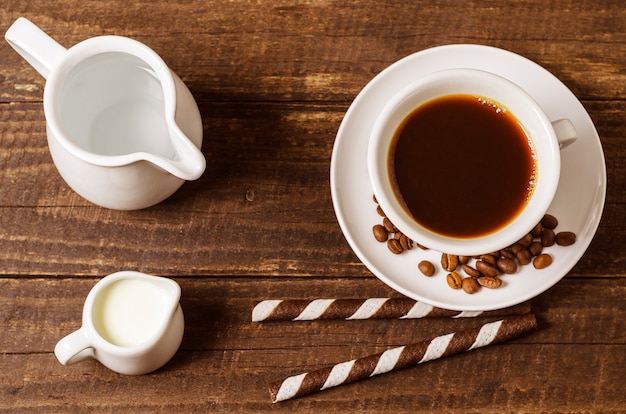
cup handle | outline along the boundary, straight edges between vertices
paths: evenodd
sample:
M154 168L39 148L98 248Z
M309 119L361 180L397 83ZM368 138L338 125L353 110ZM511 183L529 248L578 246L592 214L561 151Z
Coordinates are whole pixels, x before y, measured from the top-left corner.
M35 69L46 79L54 67L61 59L67 50L26 18L20 17L11 26L5 34L6 41Z
M552 122L552 125L559 143L559 147L561 150L565 148L575 142L577 138L577 133L575 128L573 124L570 120L566 119L562 119Z
M81 328L62 338L56 345L54 352L60 363L64 365L72 364L90 358L94 358L94 351L87 337L83 328Z

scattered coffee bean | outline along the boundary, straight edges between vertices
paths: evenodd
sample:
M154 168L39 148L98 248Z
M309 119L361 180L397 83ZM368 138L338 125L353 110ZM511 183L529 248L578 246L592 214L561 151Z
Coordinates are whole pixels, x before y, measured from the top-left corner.
M551 265L552 261L552 257L548 254L543 253L533 259L533 266L537 269L543 269Z
M540 223L544 228L548 229L552 229L552 230L556 228L558 224L558 220L553 216L549 214L545 214Z
M559 222L553 215L546 214L542 219L530 232L515 243L508 247L499 251L470 257L466 256L458 256L444 253L441 257L441 266L449 272L446 276L447 284L454 289L461 289L470 294L475 293L482 286L493 289L500 287L503 283L500 274L515 274L518 269L518 264L523 266L532 263L536 269L543 269L551 265L553 259L551 255L543 253L543 249L554 245L563 246L570 246L576 242L576 234L570 231L554 232ZM377 204L377 212L382 218L382 224L375 225L372 229L375 239L380 242L387 242L388 249L394 254L399 254L416 246L423 250L428 250L428 248L412 240L397 229L386 216L378 204L375 195L372 200ZM420 272L427 276L433 276L437 271L435 265L429 261L424 260L417 265ZM463 278L456 271L459 265L469 277ZM474 265L470 264L475 259Z
M557 233L555 236L555 243L560 246L569 246L575 243L576 239L576 237L575 233L568 231L564 231Z
M466 293L471 294L475 293L479 290L480 286L476 280L476 279L470 277L462 279L462 283L461 286L462 288Z
M506 274L514 274L517 270L517 265L513 259L505 257L501 257L497 262L496 267L501 271Z
M400 233L400 236L399 241L404 251L405 250L411 250L413 247L413 241L405 235L402 233Z
M441 264L444 270L451 272L455 270L457 270L456 269L458 265L458 256L450 254L444 253L443 252L441 259Z
M453 289L459 289L461 288L463 284L463 280L460 275L456 272L452 272L447 274L446 279L448 285Z
M553 245L554 245L555 234L554 230L547 228L542 231L541 238L541 244L545 247L549 247Z
M543 226L540 221L530 232L530 233L533 237L534 238L539 238L543 229Z
M463 264L462 267L463 270L468 276L473 277L479 277L483 276L478 270L466 264Z
M496 267L487 262L482 260L478 260L476 263L476 268L482 275L487 276L494 277L498 275L498 271Z
M434 275L435 273L435 266L429 261L424 260L420 262L419 261L418 267L422 274L429 277Z
M537 256L541 253L543 249L543 245L538 241L534 241L529 247L528 249L530 252L532 256Z
M521 250L525 248L519 243L517 242L510 246L510 251L515 255Z
M495 266L496 264L496 259L497 261L495 254L491 253L493 254L487 254L479 256L479 260L487 263L490 265Z
M387 241L387 245L390 251L394 254L398 254L402 253L403 249L400 243L397 239L393 238Z
M393 233L397 231L397 229L387 217L384 217L383 220L383 226L387 232L392 233Z
M533 241L533 236L529 233L522 238L517 242L525 248L528 248L531 244Z
M497 277L493 277L485 276L486 277L481 277L476 279L479 285L490 289L494 289L498 288L502 285L502 281L501 279Z
M522 265L526 265L530 263L532 259L532 256L528 249L521 249L523 250L519 250L516 254L516 258L518 262Z
M380 242L384 242L387 241L388 237L388 232L382 225L378 224L374 226L373 227L373 233L376 240Z

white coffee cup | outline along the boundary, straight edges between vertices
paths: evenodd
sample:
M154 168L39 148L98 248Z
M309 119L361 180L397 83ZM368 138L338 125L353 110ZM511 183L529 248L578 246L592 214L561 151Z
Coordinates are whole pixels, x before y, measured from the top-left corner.
M431 73L406 86L386 104L376 120L371 132L368 150L368 170L375 195L380 206L388 218L401 232L418 243L441 252L460 255L473 255L489 253L507 247L523 237L539 222L550 206L557 189L560 173L560 149L576 141L576 132L571 121L564 119L551 122L533 98L515 83L489 72L473 69L450 69ZM432 100L451 95L470 95L484 98L499 105L514 115L526 133L533 147L536 172L532 194L519 214L509 223L493 232L474 237L458 238L436 233L419 224L405 209L395 193L389 171L390 148L397 129L415 109Z
M146 374L159 368L169 361L179 348L184 333L184 316L179 302L181 291L177 283L170 279L148 275L131 271L122 271L107 276L99 281L89 293L84 304L81 328L61 339L55 347L55 355L63 365L69 364L92 358L97 360L108 368L121 374L134 375Z

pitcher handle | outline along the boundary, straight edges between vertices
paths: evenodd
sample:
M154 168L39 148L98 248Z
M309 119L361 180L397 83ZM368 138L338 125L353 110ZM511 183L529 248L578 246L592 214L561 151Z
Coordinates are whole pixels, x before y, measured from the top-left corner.
M60 363L64 365L71 364L90 358L94 358L94 352L91 344L85 333L84 328L80 328L59 340L55 347L54 352Z
M11 26L5 34L6 41L35 69L46 79L47 79L51 71L61 59L67 50L26 18L19 17Z

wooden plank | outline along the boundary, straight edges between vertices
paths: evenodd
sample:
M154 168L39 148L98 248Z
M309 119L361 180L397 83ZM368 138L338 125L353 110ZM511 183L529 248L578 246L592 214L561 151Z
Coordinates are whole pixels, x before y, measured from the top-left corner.
M271 279L251 285L247 279L217 280L180 279L187 328L181 350L170 363L156 373L139 377L117 375L93 361L62 367L50 352L57 338L78 327L83 298L95 281L83 279L41 280L43 279L0 279L1 331L9 334L0 337L0 409L10 408L12 412L61 410L103 412L125 407L135 412L166 411L214 411L325 410L337 412L346 406L384 412L396 406L401 411L427 412L444 405L449 410L467 411L477 406L489 411L526 410L558 411L575 406L577 410L618 411L626 405L626 397L621 388L626 360L626 325L623 317L625 287L607 279L565 280L532 302L541 322L540 331L509 343L442 360L273 406L267 391L268 384L289 376L481 323L479 319L450 320L250 323L250 310L257 300L272 298L273 292L284 298L356 297L355 290L369 296L394 294L374 279L362 279L352 283L344 279L307 281L295 279L282 280L280 290Z
M480 319L446 319L370 321L336 321L251 323L251 310L257 302L268 299L364 298L371 297L401 297L375 278L277 278L259 278L255 279L231 277L227 278L176 278L182 289L182 305L186 320L186 329L182 349L187 350L300 348L305 338L323 347L360 345L368 352L377 352L381 347L396 346L413 342L426 336L439 334L482 323ZM18 277L0 279L0 331L9 333L0 337L0 354L49 353L60 338L79 328L84 300L98 278L33 279ZM532 308L539 318L541 331L519 342L537 344L553 343L562 344L626 344L626 319L622 317L626 309L623 298L626 294L626 288L619 279L603 278L566 278L554 287L532 301Z
M299 399L272 404L268 392L269 383L314 367L331 365L338 361L328 358L321 359L322 363L302 363L302 357L325 357L336 348L312 349L279 349L271 352L254 350L230 350L207 352L181 352L165 367L154 374L136 377L118 375L95 363L87 362L59 370L58 365L50 355L34 354L1 356L0 361L0 409L10 409L11 413L60 411L78 413L126 411L142 412L294 412L307 411L342 412L346 410L376 412L432 412L444 407L448 411L469 412L477 409L493 412L526 411L566 412L575 407L576 411L603 412L621 412L626 405L626 398L621 385L626 352L623 345L598 344L584 347L567 345L547 344L535 348L522 344L502 344L376 377ZM278 369L273 362L280 359L284 365Z
M317 1L298 4L288 1L265 3L242 1L214 4L197 0L169 4L110 2L106 6L94 1L83 2L85 9L93 12L78 15L65 7L52 8L38 1L25 1L14 4L1 14L5 28L21 15L30 18L60 43L68 47L88 37L106 34L127 35L149 43L191 87L200 100L341 100L350 100L376 74L393 62L407 55L431 46L453 43L477 43L500 47L527 56L555 73L582 99L617 99L626 93L626 81L621 51L625 47L626 11L616 2L582 1L572 8L569 2L553 2L548 6L541 0L519 2L514 5L426 2L415 3L397 2L381 4L374 2L356 2L347 7L341 3ZM3 67L16 69L0 74L6 80L0 84L0 100L41 100L44 80L25 64L3 41L0 52L9 62Z
M134 212L118 212L93 206L70 190L57 174L48 153L44 133L45 126L39 104L13 104L0 117L0 145L0 274L83 275L102 275L123 268L134 268L149 272L176 275L183 269L190 275L246 274L251 275L366 275L370 274L356 258L343 238L333 211L329 185L329 162L335 135L346 108L342 105L324 104L233 104L203 105L205 114L205 152L210 167L200 180L186 184L169 200L153 208ZM595 102L590 100L587 104L593 119L599 119L598 129L605 147L609 174L609 188L603 221L589 251L572 271L572 275L624 275L624 257L615 253L614 245L626 244L626 228L619 224L626 213L626 145L620 134L622 115L626 108L623 101Z

